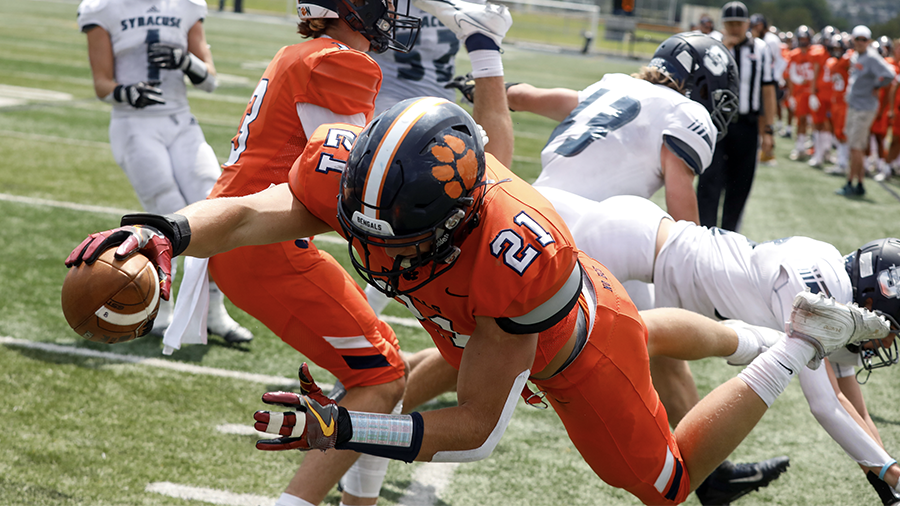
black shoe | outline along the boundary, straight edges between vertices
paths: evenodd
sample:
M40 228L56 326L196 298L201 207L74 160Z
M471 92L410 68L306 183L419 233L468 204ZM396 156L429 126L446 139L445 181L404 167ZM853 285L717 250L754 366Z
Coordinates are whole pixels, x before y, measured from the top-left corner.
M868 471L866 475L867 479L875 490L881 500L883 505L890 506L900 503L900 498L888 484L877 477L872 471Z
M852 196L857 196L856 190L850 182L847 182L844 186L839 189L835 191L835 194L847 197Z
M865 194L865 190L861 182L858 182L857 186L854 189L853 194L856 196L864 196Z
M701 504L705 506L714 505L728 505L733 501L747 494L767 485L785 471L789 465L789 457L782 456L756 463L740 464L734 464L727 460L714 470L710 476L697 488L696 493Z

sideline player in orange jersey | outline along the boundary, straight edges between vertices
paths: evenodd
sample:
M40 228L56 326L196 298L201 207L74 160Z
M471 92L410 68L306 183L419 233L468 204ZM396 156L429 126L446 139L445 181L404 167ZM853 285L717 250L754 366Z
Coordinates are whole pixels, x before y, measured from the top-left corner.
M890 100L889 114L892 118L891 129L892 127L892 139L886 160L893 174L900 174L900 38L893 40L893 55L895 70L897 75L892 84L888 95Z
M888 163L888 155L885 144L892 121L890 114L892 108L891 91L894 91L890 85L879 90L879 106L876 118L871 127L870 152L869 159L873 161L871 169L877 181L882 181L890 176L891 169ZM898 67L898 63L893 56L893 44L891 39L885 35L878 38L878 49L887 64L894 68L896 74Z
M68 265L90 260L114 244L122 257L143 250L165 270L173 253L204 257L238 247L313 235L335 230L348 239L353 266L366 279L409 307L432 337L445 359L459 369L457 406L399 416L347 411L322 395L303 366L300 375L308 395L282 392L265 393L263 401L295 409L286 413L261 411L254 414L257 429L282 436L257 442L262 450L345 449L406 461L470 461L486 458L498 443L511 418L519 393L527 379L545 391L576 447L602 480L632 493L647 504L679 504L742 441L797 372L810 361L850 342L886 337L891 331L887 321L862 308L838 304L822 295L802 294L796 299L788 329L791 337L779 340L733 379L715 389L688 413L673 433L650 378L647 344L648 328L618 281L602 265L579 251L561 218L545 198L486 152L479 126L462 108L441 98L421 98L400 102L364 128L346 124L323 125L315 132L284 183L245 197L206 200L168 216L129 215L123 228L91 235L67 259ZM664 330L682 336L678 353L734 353L735 331L694 313L671 308ZM488 114L508 115L503 78L479 82L479 94Z
M827 63L831 57L832 39L834 28L830 26L826 26L821 33L814 37L817 41L810 49L810 53L817 57L816 61L819 66L819 71L816 78L815 99L810 98L810 114L813 124L813 154L808 162L811 167L823 168L832 145L831 123L830 125L832 92L831 76Z
M845 97L849 80L850 57L853 51L848 46L841 35L837 34L833 36L832 58L827 61L828 70L830 74L832 91L831 110L831 121L834 137L837 142L837 169L827 169L828 172L845 173L849 165L849 149L846 136L844 131L847 108Z
M813 98L816 94L816 85L821 69L821 64L824 60L822 52L811 45L813 33L806 25L802 25L793 33L798 46L790 52L787 71L790 97L789 106L797 120L797 135L794 149L789 156L793 160L805 159L805 148L807 137L808 116L813 108L818 109L819 104L817 98Z
M866 171L873 175L890 171L885 160L886 154L884 148L884 141L887 137L890 121L888 117L890 102L888 92L891 86L886 86L878 90L878 111L870 129L869 142L869 154L866 158ZM896 69L894 62L891 40L889 37L882 36L872 43L887 64Z

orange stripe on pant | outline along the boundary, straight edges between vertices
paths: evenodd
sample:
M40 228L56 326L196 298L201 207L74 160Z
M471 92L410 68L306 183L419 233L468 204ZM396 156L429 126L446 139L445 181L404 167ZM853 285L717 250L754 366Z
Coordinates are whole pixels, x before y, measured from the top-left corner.
M399 352L399 345L392 329L372 312L360 287L330 254L317 249L310 241L298 240L269 245L242 247L213 257L210 262L210 270L219 287L233 303L263 323L284 341L313 362L334 374L347 388L385 384L403 376L404 364Z

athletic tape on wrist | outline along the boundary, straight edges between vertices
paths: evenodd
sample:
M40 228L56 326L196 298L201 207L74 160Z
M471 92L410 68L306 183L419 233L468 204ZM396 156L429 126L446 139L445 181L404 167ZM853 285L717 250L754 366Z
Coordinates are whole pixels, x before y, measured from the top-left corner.
M183 70L193 85L198 88L211 93L217 85L215 77L210 75L208 71L208 67L205 62L198 57L191 53L188 53L186 59L187 65Z
M424 422L420 413L414 412L407 415L394 415L356 412L348 411L352 423L353 435L347 443L336 445L336 448L353 450L362 453L408 462L414 461L420 451L424 429Z
M887 471L892 465L897 463L897 461L893 459L890 460L890 461L883 466L878 476L880 478L879 479L883 480L885 475ZM900 482L897 483L900 484Z
M120 223L121 226L135 225L148 225L157 229L169 240L172 245L173 251L173 257L178 255L185 251L190 243L191 235L191 231L189 223L185 216L177 214L160 215L148 213L131 213L123 216Z

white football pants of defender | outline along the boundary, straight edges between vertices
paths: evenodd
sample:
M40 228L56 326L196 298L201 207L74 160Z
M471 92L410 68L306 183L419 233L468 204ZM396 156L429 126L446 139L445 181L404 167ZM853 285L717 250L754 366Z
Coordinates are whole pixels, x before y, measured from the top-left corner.
M665 218L672 219L667 213L651 202L640 199L643 204L633 205L624 210L610 206L610 201L599 203L554 188L536 187L554 206L569 227L579 249L601 262L619 280L636 280L647 283L653 281L657 245L657 235L660 221ZM855 462L868 467L881 468L894 460L861 426L865 420L855 420L855 416L843 408L833 389L825 368L812 369L805 367L799 371L800 385L816 420ZM771 294L771 303L780 306L786 300L788 304L806 287L790 280L790 276L782 270L775 284L776 288ZM758 293L758 288L750 285L733 288L744 293ZM833 353L842 364L851 359L841 349ZM693 260L679 255L676 261L684 260L684 269L692 271ZM657 279L658 287L664 289L671 281ZM695 274L686 274L682 282L691 282L688 278ZM613 215L617 219L603 219ZM665 261L661 252L659 261ZM666 247L672 249L668 241Z
M109 135L112 152L116 162L125 172L146 212L160 214L172 213L192 203L206 198L217 180L221 170L212 148L205 140L202 130L190 112L161 116L115 116L110 120Z

